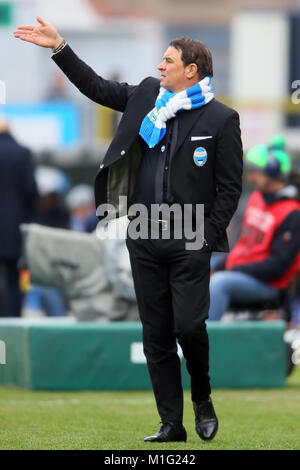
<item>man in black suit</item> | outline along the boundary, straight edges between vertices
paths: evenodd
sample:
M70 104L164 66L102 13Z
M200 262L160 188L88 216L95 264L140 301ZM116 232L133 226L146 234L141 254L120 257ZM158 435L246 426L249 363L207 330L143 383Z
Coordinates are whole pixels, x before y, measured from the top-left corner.
M5 298L3 316L20 316L22 305L22 294L19 287L19 271L17 263L21 253L21 239L20 224L32 221L36 191L36 185L34 177L34 169L31 152L26 148L20 145L11 135L8 122L4 119L0 119L0 198L1 202L0 207L0 265L4 273L5 289L6 293Z
M151 442L186 441L186 431L182 424L183 410L183 394L176 338L181 345L191 377L191 392L195 415L197 433L204 440L212 439L217 432L218 422L210 396L209 363L209 347L205 321L208 316L210 264L211 250L228 251L228 242L225 230L236 208L241 191L242 151L238 113L213 99L211 91L212 61L210 52L203 43L186 38L172 41L158 67L161 75L160 80L149 77L136 86L104 80L78 58L64 40L50 24L37 17L41 26L20 26L15 33L15 37L46 47L53 47L53 59L80 91L94 101L124 113L122 119L97 175L95 185L97 212L101 220L131 214L127 240L140 316L142 321L144 350L162 425L156 434L144 439ZM186 236L175 237L177 218L145 217L145 224L155 236L135 238L133 234L136 220L131 210L135 202L151 210L154 205L165 203L169 207L173 204L191 210L194 235L202 235L200 246L187 249ZM204 207L204 233L196 216L198 206ZM196 97L192 94L201 87L201 91ZM168 228L168 237L163 236Z

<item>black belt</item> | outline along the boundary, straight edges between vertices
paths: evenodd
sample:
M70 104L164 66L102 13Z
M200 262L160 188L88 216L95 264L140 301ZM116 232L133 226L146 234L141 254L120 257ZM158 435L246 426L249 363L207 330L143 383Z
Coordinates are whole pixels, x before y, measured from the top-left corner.
M162 231L164 231L168 230L169 226L170 220L163 219L159 219L157 220L140 216L128 216L128 219L131 221L137 218L138 218L142 221L144 221L150 224L153 223L157 224L158 227L161 228Z
M166 231L173 226L175 222L180 221L178 222L183 223L183 219L181 217L180 219L172 217L169 219L153 219L140 216L128 216L129 221L131 221L137 218L138 218L142 221L146 221L150 226L152 223L157 225L162 231Z

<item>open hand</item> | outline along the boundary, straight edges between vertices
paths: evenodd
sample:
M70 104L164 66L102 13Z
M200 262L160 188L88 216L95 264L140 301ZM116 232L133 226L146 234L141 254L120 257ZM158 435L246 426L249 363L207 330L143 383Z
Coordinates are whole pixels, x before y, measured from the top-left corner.
M58 46L63 40L63 39L56 30L51 24L45 21L41 17L35 16L40 25L26 25L18 26L18 29L14 33L15 37L25 41L33 43L42 47L49 48L54 48Z

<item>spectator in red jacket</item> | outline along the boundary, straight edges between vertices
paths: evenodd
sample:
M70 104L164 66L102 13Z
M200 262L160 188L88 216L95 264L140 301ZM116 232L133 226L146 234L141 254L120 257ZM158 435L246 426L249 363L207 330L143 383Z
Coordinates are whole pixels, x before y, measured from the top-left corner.
M298 200L298 187L289 183L291 164L289 156L282 147L258 145L249 150L246 156L246 162L248 169L247 177L249 182L254 185L255 190L251 195L246 207L242 223L240 236L233 249L226 259L215 266L215 272L211 278L210 286L211 302L209 314L209 320L220 320L232 302L247 306L254 301L276 300L300 270L300 204Z

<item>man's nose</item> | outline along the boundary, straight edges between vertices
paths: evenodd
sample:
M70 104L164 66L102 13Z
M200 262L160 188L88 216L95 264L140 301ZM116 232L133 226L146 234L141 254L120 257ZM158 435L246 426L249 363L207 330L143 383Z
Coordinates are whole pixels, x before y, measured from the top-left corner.
M164 68L164 64L162 61L157 67L158 70L163 70Z

